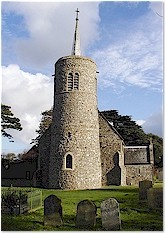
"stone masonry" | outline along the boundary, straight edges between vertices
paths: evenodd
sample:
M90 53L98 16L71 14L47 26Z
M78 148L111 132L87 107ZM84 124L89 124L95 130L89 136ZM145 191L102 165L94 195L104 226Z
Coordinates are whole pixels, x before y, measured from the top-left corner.
M153 166L154 162L152 148L153 148L153 144L152 143L148 146L132 146L124 147L124 153L125 157L124 158L126 170L126 184L129 185L139 185L139 181L146 180L154 181L153 180Z
M101 187L101 163L100 156L99 133L99 128L96 89L97 87L96 70L96 64L91 59L80 56L69 56L59 59L55 65L55 92L54 97L53 120L51 131L51 140L49 164L49 188L74 189L99 188ZM79 78L79 82L78 89L69 91L69 76L72 74L78 74ZM66 168L66 161L67 155L70 155L72 162L72 168Z
M153 181L152 164L142 164L138 165L125 165L126 169L126 185L139 185L139 181L146 180L148 180Z
M149 147L147 146L126 146L124 147L125 159L125 164L140 164L145 163L143 164L149 163Z
M150 152L147 147L125 147L124 144L123 139L118 133L115 129L100 112L98 112L99 126L100 153L101 167L101 182L102 186L111 185L138 185L139 181L147 179L152 181L153 177L153 163L149 163L150 157L152 162L152 155L147 153ZM39 149L40 157L39 164L39 168L42 173L42 187L49 187L49 169L50 153L51 131L52 127L50 126L40 140ZM76 189L76 186L71 183L73 185L68 184L67 189L74 188ZM65 142L68 146L70 141L71 144L70 136L68 140ZM73 170L67 170L68 174L73 173ZM72 138L75 142L76 139L73 135ZM64 173L65 169L61 171ZM88 172L87 176L90 174ZM68 177L68 179L72 177Z
M126 179L125 172L126 170L124 164L124 159L123 148L124 144L123 139L118 133L115 129L99 111L99 123L100 143L101 156L102 176L102 186L111 185L125 185L126 183Z

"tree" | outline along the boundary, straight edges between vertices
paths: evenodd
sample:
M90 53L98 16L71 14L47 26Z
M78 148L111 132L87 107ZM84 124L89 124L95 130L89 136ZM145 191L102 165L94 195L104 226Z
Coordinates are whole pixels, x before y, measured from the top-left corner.
M11 110L11 107L3 104L1 104L1 132L2 136L6 137L10 139L13 138L12 135L6 132L7 129L14 129L20 131L22 130L22 125L21 127L20 119L14 116L14 115Z
M41 121L39 125L39 128L40 129L36 130L37 136L36 138L32 139L31 144L39 145L38 144L41 137L44 133L49 127L52 122L53 109L49 109L51 110L47 110L41 113L42 117L41 116Z
M113 125L115 128L123 138L126 145L130 146L131 145L147 145L148 143L148 138L144 131L143 131L142 127L137 124L136 123L136 122L132 120L131 116L125 115L126 116L119 115L117 110L111 110L109 111L102 111L101 113L105 116L108 121L113 123Z
M7 153L6 158L7 160L12 161L16 158L16 157L15 153Z

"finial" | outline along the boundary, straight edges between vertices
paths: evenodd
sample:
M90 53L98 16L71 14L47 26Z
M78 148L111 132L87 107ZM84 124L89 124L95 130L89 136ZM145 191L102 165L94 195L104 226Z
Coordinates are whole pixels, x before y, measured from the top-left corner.
M76 20L80 20L78 19L78 15L79 11L77 7L76 14Z

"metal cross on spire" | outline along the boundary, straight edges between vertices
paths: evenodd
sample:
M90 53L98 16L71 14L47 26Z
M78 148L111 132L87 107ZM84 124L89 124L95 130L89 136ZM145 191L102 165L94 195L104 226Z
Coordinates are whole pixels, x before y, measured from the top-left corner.
M78 15L79 11L77 7L76 14L76 20L80 20L78 19Z
M80 44L80 39L79 35L78 22L79 21L78 16L79 11L77 7L76 14L76 21L75 30L73 42L72 52L71 55L76 55L80 56L81 55Z

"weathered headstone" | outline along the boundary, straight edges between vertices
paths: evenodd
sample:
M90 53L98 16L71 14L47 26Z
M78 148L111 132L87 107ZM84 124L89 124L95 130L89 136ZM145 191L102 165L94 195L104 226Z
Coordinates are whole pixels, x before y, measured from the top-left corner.
M159 181L163 181L163 170L162 170L158 172L158 179Z
M120 216L119 205L116 199L112 198L109 198L101 203L101 207L102 221L102 225L103 229L108 230L106 231L113 230L120 230L121 228L121 221Z
M54 195L49 195L44 201L44 225L47 226L61 226L63 222L62 221L62 211L61 200L57 197Z
M151 208L163 208L163 189L161 188L150 188L147 193L148 203L148 207Z
M147 200L147 193L150 188L152 188L152 181L146 180L142 181L139 181L139 200Z
M96 224L96 213L97 209L95 205L95 204L88 200L84 200L80 202L79 202L77 206L76 222L76 226L79 228L93 228Z

